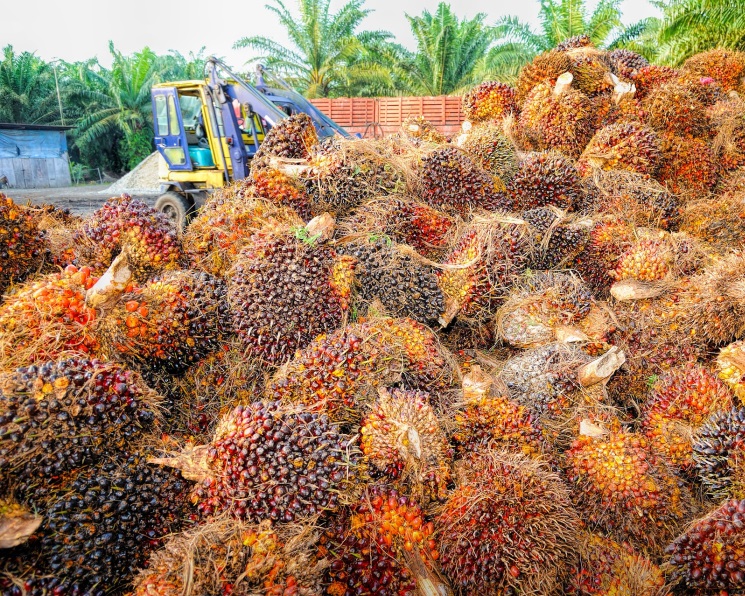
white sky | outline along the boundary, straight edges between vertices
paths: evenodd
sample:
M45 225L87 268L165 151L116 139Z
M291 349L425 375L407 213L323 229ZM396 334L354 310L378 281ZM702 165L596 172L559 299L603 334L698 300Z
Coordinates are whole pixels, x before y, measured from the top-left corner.
M243 36L263 35L285 44L287 39L272 13L266 10L264 0L236 0L225 2L208 0L0 0L0 47L10 44L18 51L31 51L47 61L56 58L75 61L97 56L103 65L111 65L107 42L112 39L118 49L127 55L147 45L160 54L172 49L186 54L206 45L206 52L225 57L230 65L238 68L253 56L251 50L232 50L233 43ZM366 7L375 10L363 23L364 29L384 29L393 33L397 41L412 49L414 44L404 12L417 16L424 8L434 12L438 0L367 0ZM459 17L471 17L479 12L487 12L489 24L506 14L515 15L535 27L537 23L538 0L484 2L480 0L450 0ZM658 14L647 0L623 0L624 23L628 24L645 17ZM332 12L342 5L345 0L332 0ZM287 7L295 7L295 0L286 0Z

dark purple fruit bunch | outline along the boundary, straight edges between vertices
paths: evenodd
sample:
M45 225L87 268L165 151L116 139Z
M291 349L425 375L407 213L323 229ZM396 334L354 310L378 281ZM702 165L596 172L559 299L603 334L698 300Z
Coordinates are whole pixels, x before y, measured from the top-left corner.
M745 480L745 408L736 408L725 412L714 413L695 434L693 441L693 461L695 473L700 480L706 493L713 498L727 498L744 496Z
M265 167L270 164L271 158L300 159L307 159L313 146L318 143L318 137L312 120L306 113L298 113L282 120L273 126L265 138L252 161L252 170L256 171L259 167Z
M520 163L517 171L509 183L508 190L511 196L514 211L521 211L546 206L552 206L562 209L569 210L580 201L584 193L581 183L579 173L571 161L558 152L529 153Z

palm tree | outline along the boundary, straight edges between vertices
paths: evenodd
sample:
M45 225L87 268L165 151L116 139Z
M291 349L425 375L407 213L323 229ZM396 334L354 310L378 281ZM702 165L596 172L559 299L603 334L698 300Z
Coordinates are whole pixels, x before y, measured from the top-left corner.
M51 66L28 51L16 55L11 45L3 47L0 65L0 121L15 123L51 123L60 120L59 108L55 88L54 74Z
M282 0L274 0L265 7L275 13L290 38L291 47L286 47L266 37L256 36L242 38L235 43L235 48L251 48L262 53L260 59L296 85L308 97L323 97L354 93L360 87L384 87L391 84L391 73L377 60L387 51L392 51L385 46L391 36L387 31L357 31L362 21L371 11L363 8L364 0L352 0L346 4L335 14L329 12L330 0L298 0L298 15L291 12Z
M486 17L484 13L477 14L474 18L459 20L447 3L441 2L433 14L426 10L419 16L406 15L417 44L417 51L409 55L404 67L408 75L408 91L420 94L438 95L449 94L462 90L483 79L483 64L485 54L496 38L495 30L485 24Z

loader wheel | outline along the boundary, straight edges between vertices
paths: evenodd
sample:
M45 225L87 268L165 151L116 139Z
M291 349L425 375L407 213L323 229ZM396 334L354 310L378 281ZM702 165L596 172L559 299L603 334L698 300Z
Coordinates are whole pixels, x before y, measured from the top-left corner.
M188 222L189 218L195 211L194 203L188 198L176 192L167 192L160 196L155 203L155 209L167 215L179 228L183 228Z

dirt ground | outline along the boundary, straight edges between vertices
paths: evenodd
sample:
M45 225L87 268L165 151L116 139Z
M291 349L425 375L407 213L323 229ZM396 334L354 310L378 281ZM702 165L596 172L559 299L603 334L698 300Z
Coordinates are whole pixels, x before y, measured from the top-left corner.
M100 185L91 185L46 189L19 189L9 188L0 190L17 203L22 204L29 202L33 204L51 203L59 207L69 209L73 214L85 215L97 209L110 197L108 193L100 193L109 187L111 183ZM152 205L158 197L151 195L133 195Z

